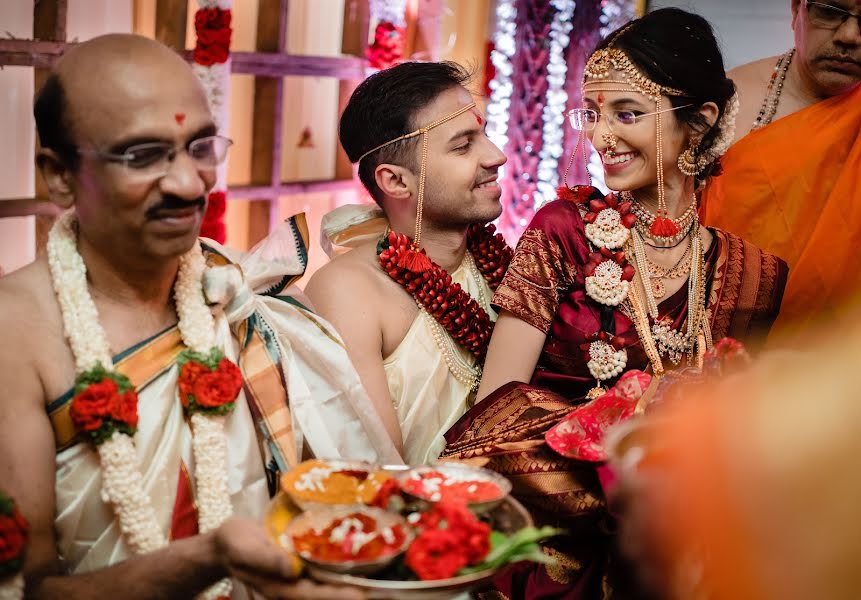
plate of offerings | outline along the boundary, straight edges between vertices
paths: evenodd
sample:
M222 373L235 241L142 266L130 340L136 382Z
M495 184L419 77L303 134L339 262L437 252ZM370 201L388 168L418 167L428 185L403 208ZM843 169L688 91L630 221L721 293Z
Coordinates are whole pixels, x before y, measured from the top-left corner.
M328 572L361 575L373 574L384 569L406 551L414 536L413 531L404 518L396 513L374 507L356 506L337 506L308 510L291 520L285 531L296 552L309 564Z
M432 503L443 501L463 500L473 512L480 514L496 508L509 494L513 486L508 479L489 469L451 462L410 468L397 476L401 489L407 497L417 502Z
M510 485L505 478L486 470L449 463L413 468L364 465L369 474L380 473L381 484L375 496L369 499L369 492L358 502L324 503L317 497L306 499L304 510L294 502L294 492L287 493L287 486L303 480L302 475L327 463L333 473L344 469L344 461L308 461L297 466L298 474L282 478L283 490L273 499L266 517L266 526L273 539L292 554L301 557L310 576L320 582L354 586L362 589L371 599L421 599L448 598L457 593L484 587L510 563L526 560L547 561L537 542L562 532L552 528L536 529L526 509L509 495ZM417 491L418 495L406 492L401 482L411 481L411 474L417 475L416 481L443 476L455 468L453 480L466 486L445 486L439 481L428 485L449 488L437 497L408 483L405 488ZM471 504L489 504L476 512L460 493L477 500ZM324 470L314 471L314 478L330 483ZM474 481L494 483L494 487L477 485L469 491ZM337 478L332 481L340 493L343 480ZM327 490L316 489L328 499Z
M385 482L393 477L391 472L362 461L328 460L315 460L304 461L282 477L282 488L299 508L305 509L323 505L370 504L377 495Z

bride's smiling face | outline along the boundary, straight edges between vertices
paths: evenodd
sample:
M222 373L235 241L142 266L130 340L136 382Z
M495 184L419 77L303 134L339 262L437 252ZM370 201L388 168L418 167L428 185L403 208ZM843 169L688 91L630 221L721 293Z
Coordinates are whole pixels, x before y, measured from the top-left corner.
M584 98L584 108L594 110L600 116L594 128L588 132L589 139L601 156L604 167L605 180L608 187L615 190L633 190L657 185L657 115L653 114L657 109L657 103L637 91L591 91L587 89ZM678 173L677 158L686 146L687 128L678 121L673 110L660 114L662 141L663 167L665 176ZM660 107L662 111L673 108L669 98L663 96ZM611 79L623 79L620 73L611 73Z

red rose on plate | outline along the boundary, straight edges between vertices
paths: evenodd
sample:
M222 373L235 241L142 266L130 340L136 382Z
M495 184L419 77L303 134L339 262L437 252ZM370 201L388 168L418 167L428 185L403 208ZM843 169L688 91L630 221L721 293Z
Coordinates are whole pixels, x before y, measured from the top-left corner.
M12 515L0 515L0 563L12 560L21 556L27 543L29 527L26 521L16 508L12 508Z
M113 408L119 394L116 382L108 377L99 382L91 384L73 397L70 409L70 418L77 429L89 432L97 430L101 427L105 419L111 417Z
M406 565L423 580L449 579L469 563L460 539L456 532L449 529L426 529L412 543L407 551L405 561Z

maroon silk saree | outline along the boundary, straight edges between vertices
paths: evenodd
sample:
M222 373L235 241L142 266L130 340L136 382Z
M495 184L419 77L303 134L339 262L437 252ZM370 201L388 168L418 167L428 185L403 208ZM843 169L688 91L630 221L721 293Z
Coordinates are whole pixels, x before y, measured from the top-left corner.
M615 550L614 522L608 513L594 463L571 460L553 452L544 442L544 433L584 400L587 393L595 384L580 346L589 342L589 336L602 329L599 305L586 295L583 272L590 250L577 204L559 199L540 209L521 238L508 271L492 302L548 335L530 384L511 382L478 403L449 430L443 458L485 458L489 467L507 476L513 482L513 493L530 511L537 522L566 528L571 535L556 540L544 551L558 559L555 567L533 566L516 569L496 582L496 591L487 593L489 598L638 598L630 571ZM763 340L778 312L787 274L787 264L728 233L711 228L714 239L705 256L706 295L713 340L731 336L754 348ZM647 370L649 363L632 322L620 309L613 312L616 335L624 338L628 356L627 369ZM687 285L658 304L660 317L669 317L677 329L687 318Z

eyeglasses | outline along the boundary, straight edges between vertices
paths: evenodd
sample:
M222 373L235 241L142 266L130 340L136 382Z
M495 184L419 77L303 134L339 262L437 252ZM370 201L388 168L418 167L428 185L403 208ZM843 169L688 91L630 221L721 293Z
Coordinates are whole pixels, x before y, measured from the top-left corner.
M572 109L567 114L571 125L575 130L582 131L589 131L593 130L602 116L608 119L608 126L615 124L623 126L632 126L636 124L644 117L650 116L673 111L692 106L692 103L672 108L646 113L640 113L633 111L611 111L608 115L603 115L592 109Z
M861 27L861 13L853 13L838 7L817 2L805 1L810 23L818 28L834 30L840 28L849 18L854 17L857 21L860 29Z
M94 149L77 149L78 154L97 157L105 161L120 164L139 179L157 179L166 175L179 151L174 145L167 142L154 142L129 146L122 155ZM213 135L195 139L184 148L198 170L212 171L225 161L229 148L233 143L231 139L221 136Z

